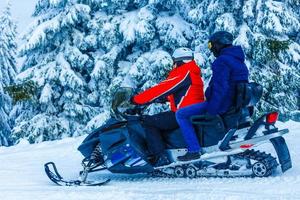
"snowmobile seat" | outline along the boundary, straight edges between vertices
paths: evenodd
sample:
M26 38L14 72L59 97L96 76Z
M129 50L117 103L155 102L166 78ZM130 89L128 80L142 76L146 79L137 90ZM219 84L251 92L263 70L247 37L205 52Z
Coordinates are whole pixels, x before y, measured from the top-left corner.
M212 116L214 115L199 115L197 116L193 116L191 119L195 129L201 146L204 147L212 146L217 144L219 140L223 139L226 133L226 129L223 120L220 115Z
M238 83L236 87L236 94L233 100L233 105L225 114L213 116L207 115L192 116L191 120L197 132L200 144L204 147L215 145L223 138L230 129L239 129L251 126L252 121L251 118L253 114L254 107L261 97L263 88L262 86L256 83Z
M180 129L179 128L169 132L165 132L162 136L167 149L176 149L185 148L187 147L182 134Z
M240 129L251 125L252 122L251 117L253 116L254 112L254 107L260 99L261 98L263 89L261 85L258 84L253 82L254 83L238 83L236 87L236 94L234 99L233 100L233 106L225 113L221 115L227 131L233 128L238 129Z

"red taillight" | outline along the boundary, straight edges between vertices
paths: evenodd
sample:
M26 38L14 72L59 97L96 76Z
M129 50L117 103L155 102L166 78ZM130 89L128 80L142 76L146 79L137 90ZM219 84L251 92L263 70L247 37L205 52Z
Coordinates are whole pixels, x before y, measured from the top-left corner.
M266 122L270 124L274 124L277 120L278 118L278 114L279 116L278 112L275 112L267 114L266 118Z
M254 144L243 144L245 145L241 145L240 148L245 149L251 148L253 145Z

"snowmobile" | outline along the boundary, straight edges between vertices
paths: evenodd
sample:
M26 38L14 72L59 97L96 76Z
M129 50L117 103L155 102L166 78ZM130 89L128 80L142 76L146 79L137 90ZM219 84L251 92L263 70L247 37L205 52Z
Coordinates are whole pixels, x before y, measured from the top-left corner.
M288 133L288 129L278 129L275 124L278 118L278 112L270 112L254 120L254 107L261 98L263 89L262 86L256 83L239 83L236 87L236 94L232 108L223 115L212 116L208 115L193 116L191 120L198 135L199 142L203 148L203 154L199 159L185 162L178 161L177 157L185 154L187 150L180 129L177 129L163 134L166 147L166 152L171 163L164 166L154 167L150 160L145 137L145 130L142 123L142 112L143 108L139 107L132 108L127 110L125 105L131 95L126 89L121 91L123 98L116 98L112 104L114 116L110 119L102 126L87 136L78 149L84 157L82 163L83 169L80 173L80 178L75 181L67 181L62 178L58 172L54 163L52 162L45 164L45 169L48 176L52 181L59 185L103 185L110 181L108 180L98 183L86 181L88 174L103 170L107 170L113 173L124 173L128 174L145 173L155 176L164 177L187 177L191 178L200 177L267 177L275 173L279 164L283 173L292 167L292 163L287 144L282 136ZM275 150L277 157L258 149L258 147L265 143L271 143Z

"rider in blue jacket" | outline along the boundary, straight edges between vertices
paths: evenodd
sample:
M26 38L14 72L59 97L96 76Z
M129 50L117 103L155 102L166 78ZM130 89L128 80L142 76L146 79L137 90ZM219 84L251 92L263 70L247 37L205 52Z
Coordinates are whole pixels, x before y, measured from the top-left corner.
M200 158L201 154L200 146L197 140L196 134L190 121L190 117L194 115L204 115L202 114L216 115L223 114L229 110L233 103L233 99L235 95L236 84L242 82L248 82L249 73L247 67L244 62L245 60L245 56L241 47L232 45L233 41L233 35L225 31L218 31L212 35L209 39L208 47L216 58L211 67L213 74L208 87L205 92L206 102L195 104L178 110L176 113L176 118L181 127L183 136L188 147L188 151L185 155L177 157L179 161L187 161Z
M211 69L212 67L213 74L208 87L205 92L206 99L208 103L207 112L212 115L221 114L225 113L229 109L232 104L232 99L234 96L236 83L243 82L248 82L248 78L249 74L247 67L244 62L245 60L245 56L241 46L232 46L233 36L229 33L225 31L220 31L215 33L210 37L208 46L213 53L216 59L212 64Z

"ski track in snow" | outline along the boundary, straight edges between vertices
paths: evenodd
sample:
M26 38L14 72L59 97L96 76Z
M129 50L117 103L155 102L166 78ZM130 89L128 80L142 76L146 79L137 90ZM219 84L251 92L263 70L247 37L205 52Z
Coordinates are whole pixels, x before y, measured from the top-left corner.
M282 174L279 169L276 176L265 178L201 178L193 179L151 178L142 174L134 175L126 175L112 174L108 172L97 173L90 175L90 179L101 180L109 177L113 180L107 185L100 187L62 187L54 185L46 176L44 172L43 163L50 161L54 161L57 165L59 170L64 177L74 179L81 168L80 164L82 157L77 148L85 136L77 138L67 138L59 141L47 142L32 145L22 144L12 147L0 147L0 200L32 200L37 199L50 200L65 200L69 199L80 200L91 200L95 199L104 200L121 199L119 200L144 199L162 200L170 199L175 200L182 199L186 200L205 199L224 199L228 200L245 199L300 199L300 158L298 154L300 153L300 123L295 122L280 123L281 128L289 127L290 133L285 137L289 147L293 163L293 168ZM269 144L262 147L272 152L274 151Z

